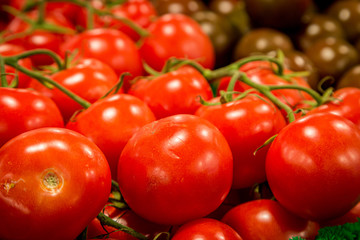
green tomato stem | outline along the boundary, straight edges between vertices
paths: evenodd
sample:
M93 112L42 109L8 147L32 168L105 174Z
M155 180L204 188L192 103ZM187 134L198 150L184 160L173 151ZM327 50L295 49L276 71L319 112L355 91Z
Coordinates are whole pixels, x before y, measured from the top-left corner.
M45 19L45 12L46 4L46 0L40 0L38 7L38 17L36 23L36 24L40 25L44 23Z
M35 79L39 80L39 81L48 83L54 86L60 90L71 98L82 106L82 107L87 108L91 106L91 103L90 103L64 87L55 81L47 77L46 77L39 73L30 70L18 64L18 62L17 61L21 58L17 57L20 55L16 55L14 56L8 57L4 57L5 64L10 66L16 69L21 72L22 72Z
M148 240L148 238L142 234L138 232L137 232L131 228L123 225L115 221L109 217L104 214L105 213L100 212L97 217L101 223L103 225L110 226L127 233L136 238L142 240Z
M0 54L0 68L1 80L1 84L0 86L3 87L8 87L7 78L6 80L5 64L3 57Z

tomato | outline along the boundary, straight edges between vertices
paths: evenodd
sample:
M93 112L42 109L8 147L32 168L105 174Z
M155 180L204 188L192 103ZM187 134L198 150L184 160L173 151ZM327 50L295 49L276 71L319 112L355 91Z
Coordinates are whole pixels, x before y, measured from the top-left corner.
M205 105L201 107L194 114L208 120L216 126L220 130L227 140L231 148L234 161L234 168L232 188L243 188L250 187L257 183L261 183L266 181L265 170L265 160L268 146L261 149L254 156L254 152L261 146L271 137L278 133L287 124L280 111L270 102L262 99L258 96L252 95L248 95L241 99L218 105L207 106ZM219 102L219 98L215 98L212 102Z
M74 239L84 230L87 225L100 211L107 201L110 192L111 184L110 170L104 155L97 146L81 134L62 128L41 128L24 133L12 139L0 148L0 216L3 221L0 226L0 238L5 239L49 239Z
M158 119L161 118L177 114L193 114L201 105L199 99L199 95L205 100L212 98L212 91L210 85L202 75L195 69L189 66L185 66L181 68L159 76L152 79L142 79L138 81L132 86L128 92L130 94L140 98L148 104Z
M86 58L94 58L102 61L112 67L118 76L126 72L130 73L132 78L143 75L143 69L140 55L137 47L133 41L125 34L115 29L94 29L85 31L69 39L62 44L61 49L62 55L67 51L73 51L77 49L79 56ZM127 80L123 83L126 90L130 84ZM129 79L127 76L125 79Z
M329 221L321 222L320 225L322 227L331 226L342 225L346 223L353 223L357 222L360 217L360 202L359 202L348 212L342 216L331 220Z
M288 80L285 79L275 74L273 69L270 63L265 61L253 61L242 66L239 70L244 73L254 82L259 84L270 85L286 85L293 84L308 88L310 88L309 84L301 77L292 77ZM307 93L292 89L282 89L280 90L273 90L272 93L283 102L293 107L305 100L313 100ZM244 92L242 91L252 88L239 80L236 85L234 90ZM219 86L219 90L226 90L227 86L230 81L231 77L222 78ZM291 73L291 71L285 68L284 73Z
M149 26L148 30L151 34L149 36L144 38L140 49L141 55L148 65L158 71L162 69L166 61L171 57L182 58L186 58L198 61L203 66L206 68L213 68L215 59L214 48L209 37L203 32L200 26L196 21L185 15L170 13L159 17Z
M346 213L360 201L360 189L352 187L360 185L360 143L360 129L352 122L338 115L327 113L317 113L299 119L289 124L279 132L269 149L266 160L266 173L269 185L276 199L288 210L306 219L323 221L338 217Z
M60 51L59 47L62 42L65 38L64 34L61 34L39 29L36 29L23 37L19 38L9 41L11 43L21 45L27 50L31 50L40 48L48 49L57 53ZM47 12L45 18L45 22L48 23L66 28L70 31L74 29L73 25L62 15L60 13L53 11L55 12ZM10 22L5 30L4 36L9 36L23 32L29 30L30 25L21 19L16 17ZM34 66L39 66L52 64L54 62L51 57L43 54L38 54L30 57ZM28 13L28 17L34 20L37 16L37 11L33 11Z
M0 44L0 55L5 56L11 56L19 54L25 51L25 50L22 46L8 43L4 43ZM5 65L5 72L8 73L17 73L18 75L18 82L19 80L17 87L20 88L27 88L32 78L22 72L18 72L13 68L7 65ZM20 59L18 62L19 65L28 69L32 69L32 64L30 59L28 58L23 58L25 59ZM15 77L11 75L7 76L8 83L11 83L14 78Z
M183 239L192 240L202 239L215 240L224 240L222 239L231 240L242 240L238 233L237 233L229 226L217 220L209 218L203 218L201 219L197 219L189 222L180 227L175 233L171 240L185 240Z
M297 236L308 239L315 239L316 236L319 229L319 225L318 223L305 220L289 212L277 202L269 199L261 199L259 200L255 200L243 203L233 208L223 217L222 221L232 227L236 231L245 239L250 240L256 239L271 240L287 240L293 237Z
M233 166L231 151L225 138L215 126L206 120L192 115L180 114L161 119L144 126L135 133L125 146L118 163L118 182L125 201L136 214L150 221L161 224L174 225L205 216L216 209L224 200L231 187Z
M159 225L148 221L142 218L137 215L130 209L120 210L110 206L106 206L104 210L104 214L108 216L117 222L125 226L129 227L142 234L150 239L154 239L156 235L162 232L169 232L170 226L163 225ZM136 240L136 238L131 236L131 235L122 231L115 231L118 229L108 226L102 226L99 220L96 218L92 220L88 226L88 238L94 238L101 235L106 235L109 233L108 237L116 239L127 240ZM159 238L160 240L165 238Z
M323 112L327 112L335 114L346 118L353 122L360 127L360 89L353 87L343 88L338 90L334 92L333 96L335 99L316 108L308 112L307 115Z
M5 88L0 88L0 147L12 138L22 133L33 129L45 127L64 127L63 119L59 110L55 103L49 98L33 90Z
M71 121L65 126L84 135L94 142L104 153L109 163L111 169L112 177L115 181L117 178L117 167L119 157L125 145L132 135L144 125L156 120L155 116L147 105L139 99L131 95L125 94L116 94L96 102L86 110L80 113Z
M104 96L118 81L116 74L112 68L106 64L96 59L87 58L81 60L74 66L58 72L51 76L51 79L55 81L69 90L88 101L92 103ZM34 79L30 84L30 87L33 88L47 96L53 99L59 108L64 118L66 123L74 113L82 108L79 103L76 102L64 93L55 87L50 89Z
M157 14L155 9L151 1L147 0L128 0L121 4L115 5L107 9L114 15L121 18L125 18L132 21L136 24L145 29L151 24L152 20L156 18ZM118 20L113 18L112 16L104 16L100 17L95 14L94 21L95 27L100 28L102 27L107 28L111 28L119 30L127 35L135 41L139 41L140 36L135 30ZM77 18L77 23L81 26L86 27L87 17L87 13L85 8L80 11L80 13ZM101 2L97 1L92 1L92 4L95 8L100 10L105 8Z

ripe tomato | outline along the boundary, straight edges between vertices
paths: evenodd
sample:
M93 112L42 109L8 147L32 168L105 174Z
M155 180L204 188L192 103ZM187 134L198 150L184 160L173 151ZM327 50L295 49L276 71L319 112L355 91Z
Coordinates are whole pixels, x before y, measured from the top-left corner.
M225 138L215 126L206 120L192 115L180 114L161 119L144 126L135 133L125 146L118 163L118 181L121 193L131 209L137 214L150 221L161 224L174 225L205 216L216 209L224 200L231 187L233 166L231 151Z
M110 192L111 184L110 170L104 155L97 146L81 134L62 128L41 128L24 133L12 139L0 148L0 217L2 221L0 225L0 239L34 239L75 239L87 225L100 211L107 201Z
M5 56L11 56L19 54L25 51L25 50L22 46L8 43L2 43L4 44L0 44L0 55ZM19 80L17 87L20 88L27 88L31 80L31 77L21 72L16 71L15 69L7 65L5 65L5 72L8 73L17 73L18 75L18 82ZM28 58L23 58L25 59L20 59L18 62L19 65L24 67L28 69L32 69L32 64L30 59ZM14 78L14 76L8 75L7 78L8 83L10 84Z
M360 129L352 122L338 115L327 113L316 113L299 119L289 124L279 132L269 149L266 160L266 173L269 185L276 199L288 210L306 219L323 221L338 217L344 214L357 204L360 199L360 189L352 187L360 185L360 133Z
M201 105L198 97L200 96L206 100L210 99L212 96L212 91L210 85L202 75L195 69L189 66L185 66L179 69L159 76L153 79L142 79L136 82L130 89L128 93L140 98L147 103L154 113L157 119L177 114L193 114Z
M224 240L224 239L229 240L243 240L236 231L226 224L217 220L209 218L200 218L202 219L197 219L189 222L183 225L176 231L174 235L171 239L174 240L195 240L199 239Z
M310 88L309 84L301 77L290 77L289 81L275 74L273 69L270 63L265 61L254 61L246 64L242 66L239 70L244 73L254 82L259 84L270 85L286 85L293 84L302 86L308 88ZM272 93L283 102L294 108L304 100L313 100L307 93L292 89L282 89L280 90L273 90ZM231 77L225 77L221 79L218 91L226 89L230 81ZM251 87L244 83L240 81L238 81L235 86L235 91L244 91L251 88ZM292 72L289 70L285 69L284 74Z
M169 232L170 226L156 224L148 221L142 218L137 215L130 209L120 210L110 206L106 206L103 213L111 218L115 221L125 226L129 227L142 234L150 239L154 239L156 235L162 232ZM88 238L94 238L98 236L105 235L107 240L107 237L124 240L136 240L136 238L127 233L120 231L115 231L118 229L108 226L102 226L99 220L95 217L88 226ZM165 238L159 238L160 240ZM106 234L109 233L109 235Z
M58 72L51 76L51 79L55 81L69 90L88 101L92 103L104 96L118 81L116 74L112 68L106 64L96 59L87 58L81 60L74 66ZM30 84L30 87L35 89L54 100L63 116L66 123L74 113L82 108L79 104L55 87L50 89L34 79Z
M7 42L17 44L23 46L27 50L31 50L41 48L48 49L57 53L60 51L59 47L62 42L65 38L66 35L38 29L37 29L32 32L24 37L15 39ZM22 18L15 17L7 26L4 33L4 36L9 36L29 30L30 25L21 19ZM73 25L60 13L55 11L53 12L47 12L45 18L46 23L52 24L66 28L70 31L74 29ZM53 63L53 59L49 56L42 54L38 54L30 57L32 62L34 66L48 65ZM34 20L37 16L37 11L33 11L28 13L28 17Z
M137 47L133 41L126 35L120 31L113 29L106 29L103 28L99 29L94 29L85 31L69 39L62 44L61 48L61 52L63 55L67 51L73 51L77 49L79 56L86 58L94 58L106 63L111 67L112 67L118 76L126 72L130 73L132 78L143 75L143 69L140 55ZM130 85L127 80L123 83L126 90ZM127 76L125 79L129 79Z
M45 127L63 127L64 125L62 116L56 104L49 98L35 91L26 89L0 88L0 147L12 138L22 133L33 129Z
M245 239L250 240L260 239L267 240L287 240L293 237L297 236L308 239L315 239L316 236L319 229L319 224L311 221L305 220L289 212L277 202L269 199L261 199L259 200L255 200L243 203L233 208L223 217L222 221L232 227L236 231Z
M150 32L150 36L144 38L140 50L141 55L148 65L157 70L161 70L167 60L172 57L193 59L197 61L206 68L213 68L215 55L213 46L210 39L202 30L200 26L196 21L185 15L181 14L168 13L158 18L149 26L148 31Z
M141 27L146 29L157 16L156 11L151 1L147 0L128 0L121 4L116 5L109 8L107 10L117 17L129 19ZM129 36L132 40L137 41L140 39L140 35L133 29L122 22L116 19L111 16L102 16L102 17L95 15L94 18L94 24L96 28L111 28L119 30ZM87 24L87 12L84 7L79 13L77 17L77 24L85 28ZM93 7L100 10L106 8L101 2L97 1L92 1Z
M111 171L112 177L115 181L117 178L117 166L120 155L125 145L135 132L144 125L156 120L155 116L147 105L139 99L129 94L116 94L96 102L87 109L80 113L71 121L65 126L82 134L94 142L104 153L109 163Z
M234 161L234 168L232 188L237 188L235 189L250 187L257 183L261 183L266 181L265 168L265 161L267 150L269 146L262 148L254 155L255 150L263 145L265 141L279 132L287 124L280 111L270 102L253 95L248 95L242 99L218 105L207 106L203 105L194 114L208 120L216 126L220 130L227 140L231 148ZM219 98L215 98L212 102L219 102Z
M308 112L307 115L323 112L327 112L342 116L348 119L353 122L360 127L360 89L353 87L343 88L335 91L333 96L335 100L322 105Z

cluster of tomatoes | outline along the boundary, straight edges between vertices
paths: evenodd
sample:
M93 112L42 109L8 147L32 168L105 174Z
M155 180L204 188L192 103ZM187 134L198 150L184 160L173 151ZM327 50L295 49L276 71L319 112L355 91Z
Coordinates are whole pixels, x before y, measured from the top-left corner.
M208 239L214 240L289 239L293 237L315 239L320 228L358 221L360 214L360 92L357 78L359 28L346 26L349 19L360 25L359 2L355 0L321 2L308 0L215 0L211 1L141 0L43 1L7 0L1 13L0 76L0 240L37 239L169 239L173 240Z

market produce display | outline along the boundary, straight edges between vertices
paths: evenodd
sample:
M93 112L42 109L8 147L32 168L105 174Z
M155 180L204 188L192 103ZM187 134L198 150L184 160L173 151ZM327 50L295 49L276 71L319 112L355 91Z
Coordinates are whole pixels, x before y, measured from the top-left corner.
M30 240L34 239L75 240L109 239L128 240L296 240L360 239L360 0L111 0L2 0L0 6L0 240Z

